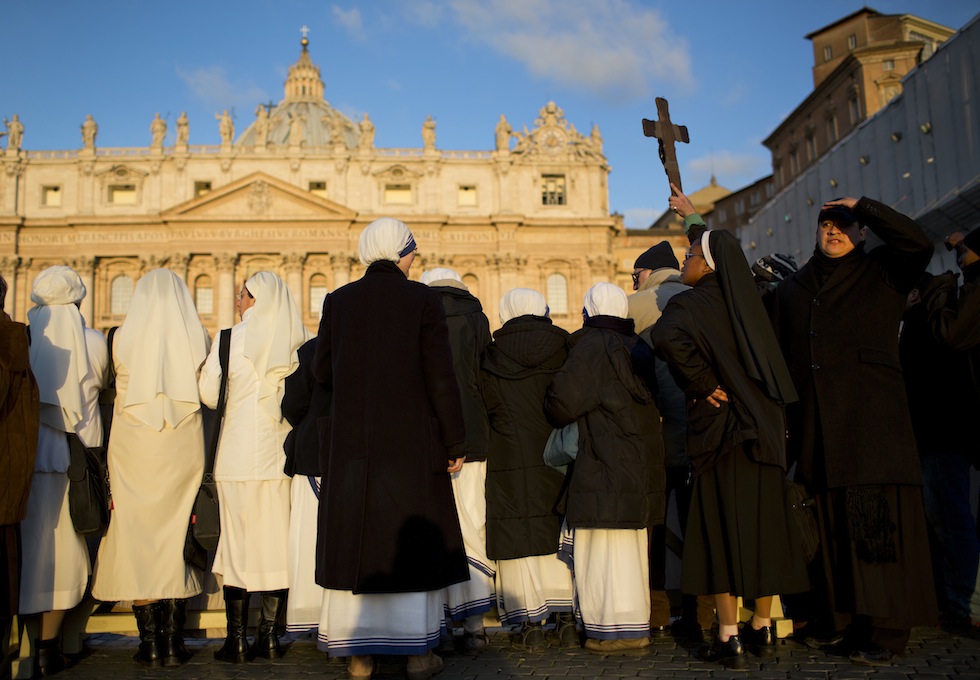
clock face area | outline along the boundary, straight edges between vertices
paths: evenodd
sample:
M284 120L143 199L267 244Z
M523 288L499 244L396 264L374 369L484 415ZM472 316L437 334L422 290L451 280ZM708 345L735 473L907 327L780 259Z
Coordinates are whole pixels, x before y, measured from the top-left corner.
M566 141L564 132L557 128L549 128L541 131L540 135L541 141L541 146L544 151L548 153L558 153L564 149Z

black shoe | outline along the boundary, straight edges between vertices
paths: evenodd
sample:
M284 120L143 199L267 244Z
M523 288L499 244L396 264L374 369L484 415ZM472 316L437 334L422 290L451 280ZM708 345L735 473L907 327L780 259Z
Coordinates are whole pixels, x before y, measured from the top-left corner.
M229 586L225 586L223 590L226 610L227 632L225 641L221 649L214 653L214 658L219 661L237 664L246 663L249 659L249 646L246 633L248 610L248 593L243 589Z
M672 636L671 626L651 626L649 636L651 640L665 639Z
M278 637L278 624L284 610L286 602L287 590L279 591L269 591L261 593L261 605L260 620L256 632L255 639L250 649L250 659L259 658L270 660L281 659L284 653Z
M140 643L137 651L133 658L137 662L144 666L151 667L162 667L163 661L159 631L161 611L161 602L154 602L150 604L132 607L136 620L140 639Z
M70 660L62 653L59 639L57 637L50 640L35 640L34 671L34 677L48 677L57 674L70 666Z
M191 656L184 643L183 632L186 619L186 601L182 599L168 599L160 602L158 641L163 667L175 667L187 662Z
M747 651L759 657L772 657L776 655L776 645L777 639L772 625L756 629L752 627L751 622L747 622L741 627L739 635Z
M808 649L846 656L852 651L847 649L847 653L843 653L846 642L843 635L837 634L827 638L808 636L803 638L803 643Z
M890 664L894 656L893 652L879 645L873 643L864 648L851 652L849 658L852 662L861 665L871 666L886 665Z
M698 656L703 661L714 663L719 663L726 668L733 669L741 669L747 667L747 657L744 646L738 635L733 635L725 643L715 636L711 644L701 649Z

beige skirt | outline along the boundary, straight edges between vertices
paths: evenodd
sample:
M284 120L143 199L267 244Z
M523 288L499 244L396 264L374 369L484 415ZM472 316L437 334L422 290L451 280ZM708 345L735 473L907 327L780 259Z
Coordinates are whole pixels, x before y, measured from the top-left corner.
M319 625L324 589L315 583L317 529L320 478L296 474L291 480L291 515L289 527L289 593L286 612L287 631L292 632L315 631Z
M69 513L68 500L68 479L66 473L48 472L34 472L26 516L21 525L23 562L19 612L23 615L49 611L67 610L76 606L84 596L90 572L89 556L84 538L75 532Z
M109 528L100 546L93 579L93 597L105 601L149 600L193 597L202 591L201 573L184 561L183 549L190 517L202 476L203 464L200 448L182 447L183 438L180 432L168 437L159 437L156 432L142 431L149 444L143 448L133 444L132 433L124 437L122 427L110 441L109 468L113 507ZM161 442L172 441L175 449L168 455L160 455ZM200 427L189 430L200 438Z
M279 480L245 481L217 481L220 511L221 533L212 569L213 573L220 574L224 585L241 588L253 592L289 589L288 541L290 517L290 487L292 479L287 478Z

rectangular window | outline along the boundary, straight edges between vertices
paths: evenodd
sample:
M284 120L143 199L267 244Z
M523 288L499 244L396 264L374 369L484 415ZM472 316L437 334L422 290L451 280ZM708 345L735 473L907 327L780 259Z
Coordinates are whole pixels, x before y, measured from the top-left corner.
M760 201L760 196L758 190L754 190L750 195L750 206L753 207L759 205Z
M861 114L860 103L856 97L849 100L849 105L850 121L852 125L857 124L860 120L860 112Z
M312 194L322 198L327 198L327 185L325 181L311 181L308 185L309 192Z
M565 180L565 175L542 175L542 205L566 205Z
M204 195L212 191L212 183L209 181L198 181L194 183L194 196L199 197Z
M894 59L885 59L882 63L883 70L889 71L894 70L895 66Z
M123 185L110 185L108 195L109 203L115 205L135 205L137 201L137 197L136 186L131 184Z
M213 314L214 307L213 300L213 289L210 287L198 287L195 292L196 301L195 302L198 313L202 315L209 315Z
M827 137L830 144L835 143L838 139L838 129L836 115L832 115L826 119L827 129Z
M823 52L824 61L827 62L833 59L833 52L832 47L828 45L824 47Z
M799 164L797 152L795 150L790 153L789 157L790 165L789 171L791 176L795 177L799 172Z
M477 204L477 193L476 186L472 185L460 185L458 188L458 207L475 207Z
M740 198L736 200L735 207L735 213L736 217L744 214L745 210L745 206L744 199Z
M405 184L389 184L385 186L384 197L385 204L412 204L412 190L411 185Z
M774 190L774 185L772 184L766 184L765 189L765 194L767 199L771 198L773 196Z
M328 292L328 287L324 284L310 284L309 307L309 314L318 318L321 317L324 300Z
M817 157L817 152L816 141L814 136L806 137L807 157L808 162L814 161Z
M847 41L849 50L854 50L857 46L857 38L855 34L848 35Z
M60 207L62 204L62 195L60 186L43 186L41 192L41 205L47 207Z

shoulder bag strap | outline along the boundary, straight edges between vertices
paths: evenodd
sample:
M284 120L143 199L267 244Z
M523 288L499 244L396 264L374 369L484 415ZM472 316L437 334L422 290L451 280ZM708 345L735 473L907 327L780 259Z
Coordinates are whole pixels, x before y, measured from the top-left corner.
M218 401L215 412L216 421L212 429L210 439L207 443L205 454L205 468L204 473L205 481L209 481L213 476L214 466L222 422L226 408L229 366L230 360L230 349L231 329L225 329L220 332L219 341L219 362L221 373L221 380Z
M108 369L108 378L107 387L115 388L116 374L113 357L113 344L114 336L119 327L117 326L113 326L108 330L107 337Z

